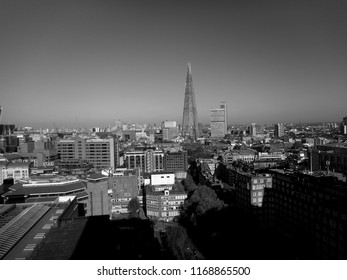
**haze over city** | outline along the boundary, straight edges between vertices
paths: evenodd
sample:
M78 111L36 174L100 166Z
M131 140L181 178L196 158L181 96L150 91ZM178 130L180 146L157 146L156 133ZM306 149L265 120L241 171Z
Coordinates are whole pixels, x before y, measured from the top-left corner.
M346 13L347 3L342 1L130 1L6 1L0 0L0 104L4 109L2 123L14 123L19 126L48 127L83 127L112 125L117 118L130 122L159 122L163 120L175 120L180 124L182 119L187 62L191 62L198 117L200 123L209 123L209 109L218 106L221 101L227 102L229 124L256 122L260 123L289 122L337 121L346 114L345 103L347 84L347 62Z

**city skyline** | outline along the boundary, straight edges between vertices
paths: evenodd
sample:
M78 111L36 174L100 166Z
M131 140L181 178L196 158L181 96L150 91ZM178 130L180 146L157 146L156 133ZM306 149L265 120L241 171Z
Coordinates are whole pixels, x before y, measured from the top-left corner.
M0 33L2 42L0 46L0 102L3 109L2 123L13 123L19 126L73 128L112 125L117 118L129 122L159 123L164 120L174 120L181 124L187 62L191 61L193 67L194 86L199 122L209 124L209 113L211 108L223 101L228 105L228 124L330 121L339 121L347 114L343 101L347 93L346 18L347 3L342 1L305 1L188 1L163 2L157 1L76 1L34 1L0 1Z

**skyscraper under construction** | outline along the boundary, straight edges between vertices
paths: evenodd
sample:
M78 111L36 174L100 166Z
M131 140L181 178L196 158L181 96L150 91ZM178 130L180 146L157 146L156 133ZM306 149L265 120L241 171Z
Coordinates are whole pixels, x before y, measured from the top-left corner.
M187 139L189 138L192 139L196 140L198 138L199 134L197 114L195 99L194 89L193 86L191 68L191 63L188 63L188 67L186 81L185 91L184 108L183 112L182 131L182 136Z

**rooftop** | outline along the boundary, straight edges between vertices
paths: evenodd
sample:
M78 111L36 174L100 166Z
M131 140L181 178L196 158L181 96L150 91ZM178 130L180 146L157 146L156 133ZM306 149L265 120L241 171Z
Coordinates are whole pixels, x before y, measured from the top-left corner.
M84 191L86 187L86 183L78 180L77 180L62 184L38 184L40 185L34 184L29 184L17 183L10 187L10 191L2 195L3 197L20 196L24 196L29 197L27 196L49 195L66 195L72 192L80 191Z
M29 168L28 167L33 163L31 162L10 162L9 164L8 162L7 168L25 167Z
M102 180L108 178L108 177L100 173L91 173L93 174L89 174L86 179L92 181L97 181Z
M156 188L164 187L165 189L165 186L169 189L169 188L173 188L170 190L170 194L185 194L184 188L181 182L176 181L175 184L171 185L161 185L156 186L150 185L146 187L146 194L149 195L160 195L164 194L164 191L155 191Z

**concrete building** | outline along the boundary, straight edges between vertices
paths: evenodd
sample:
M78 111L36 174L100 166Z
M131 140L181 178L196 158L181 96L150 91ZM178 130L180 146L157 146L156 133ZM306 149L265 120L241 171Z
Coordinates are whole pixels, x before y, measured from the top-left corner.
M35 141L30 140L25 142L20 143L18 149L18 155L24 158L25 157L32 161L33 161L35 167L43 167L54 166L56 160L59 158L57 149L55 149L54 144L48 139L42 139Z
M8 135L4 135L0 136L0 152L5 153L16 153L18 150L19 142L19 138L16 136L18 135L10 134Z
M252 207L261 207L263 204L264 195L266 189L272 189L272 178L270 174L259 174L244 172L234 169L231 167L227 167L227 182L230 186L234 186L236 190L235 192L236 196L236 206L240 208L245 209L252 211Z
M344 135L347 135L347 116L343 118L343 120L340 125L340 133Z
M86 216L90 216L109 215L110 213L110 201L111 199L109 195L109 184L108 177L97 173L93 173L87 177L87 182L86 191L88 194L88 198L86 206Z
M28 178L31 173L31 168L33 167L33 163L31 162L14 162L2 161L4 162L0 162L0 181L2 185L3 180L13 178L14 182L15 183L19 181L21 179Z
M186 171L188 167L188 158L187 151L183 151L171 152L167 151L169 152L165 152L164 159L164 168L165 172L169 172Z
M86 183L74 177L56 176L46 176L42 177L38 176L31 176L30 178L22 179L11 187L11 190L7 192L2 195L6 203L23 203L46 202L50 202L54 201L57 197L69 195L73 195L76 196L78 202L83 205L86 201L88 195L86 191Z
M134 130L124 130L122 133L122 138L126 141L136 141L136 131Z
M164 151L162 150L144 149L142 150L125 152L124 155L124 161L126 168L131 169L139 168L141 172L146 172L150 173L155 172L160 172L164 171Z
M257 134L257 127L256 123L251 123L249 131L249 134L253 137L255 137Z
M302 254L301 258L338 259L346 259L347 255L347 244L346 240L347 222L347 210L346 206L347 200L347 185L339 180L335 177L323 172L295 172L288 170L272 170L273 186L270 192L265 194L272 211L269 213L274 222L274 227L279 231L284 233L294 240Z
M210 109L210 121L211 133L211 137L216 138L223 138L227 133L227 107L225 103L222 103L219 108Z
M230 164L235 161L241 160L249 163L254 161L256 160L258 156L257 153L259 153L255 150L251 149L241 149L239 150L233 150L226 152L223 154L223 158L225 163Z
M15 129L15 125L13 124L0 124L0 135L8 135L13 133Z
M180 208L187 196L181 183L175 181L175 175L168 173L164 173L160 174L151 174L151 185L145 187L145 196L146 212L147 216L151 219L159 220L170 221L180 214Z
M111 215L117 214L128 213L128 207L130 200L138 198L141 205L143 204L142 199L138 197L140 189L140 179L139 170L133 169L135 170L123 170L122 175L117 175L113 177L109 177L110 187L111 192L112 190L111 197Z
M58 153L61 159L65 160L72 159L81 159L86 160L94 166L98 170L106 169L110 169L115 170L119 163L119 153L118 142L116 142L114 138L101 139L83 138L77 137L79 138L65 140L65 139L58 141L57 145L58 149Z
M324 170L331 172L337 172L342 173L347 177L347 144L341 143L333 143L325 145L317 145L315 149L309 151L308 158L312 165L313 171Z
M165 141L169 141L179 136L179 132L178 127L176 121L163 121L162 126L162 140Z
M284 126L281 122L281 124L275 124L274 129L274 136L278 138L282 137L283 135L284 137Z

